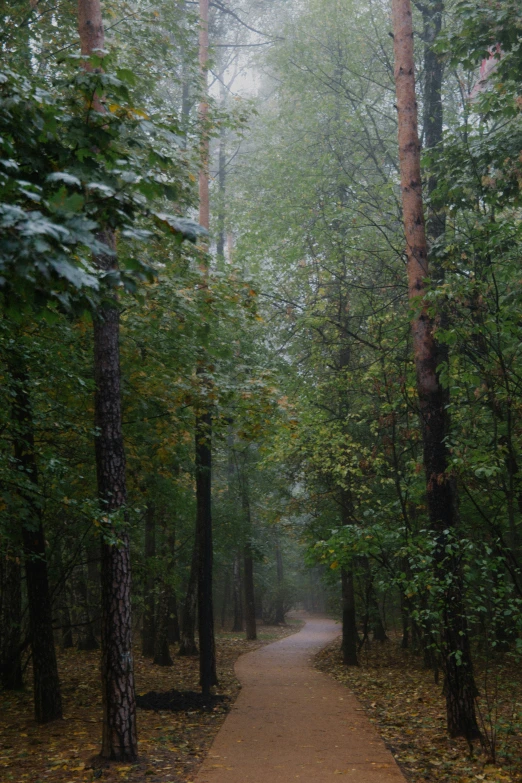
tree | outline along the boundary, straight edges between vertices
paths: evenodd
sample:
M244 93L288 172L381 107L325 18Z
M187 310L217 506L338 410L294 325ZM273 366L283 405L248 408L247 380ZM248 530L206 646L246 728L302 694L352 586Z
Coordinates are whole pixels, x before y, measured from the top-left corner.
M212 538L212 414L207 400L196 413L195 439L196 501L197 505L196 528L196 536L198 549L198 612L200 659L200 681L203 695L208 696L212 686L217 684L215 649L212 583L213 549ZM202 227L208 231L209 225L209 178L208 167L209 163L208 128L208 106L207 85L208 63L208 0L200 0L199 60L204 92L200 105L200 119L203 130L201 146L201 162L199 176L199 220ZM202 379L202 391L208 393L209 378L203 361L199 360L198 373ZM206 288L206 261L203 261L203 289Z
M458 558L448 554L449 535L457 528L457 501L453 479L449 476L446 439L449 432L444 392L437 363L438 355L433 322L426 303L426 282L429 277L427 244L425 231L415 88L412 14L409 0L393 0L393 20L401 186L408 272L409 296L415 311L412 323L412 331L423 442L424 466L426 477L426 494L431 528L436 539L435 554L436 572L439 579L449 581L442 598L442 646L448 730L451 736L464 736L470 741L480 736L475 713L476 686L474 682L466 618L462 600L462 575Z
M101 756L106 758L133 761L137 756L136 712L132 648L129 535L125 528L126 483L125 458L122 429L119 346L119 311L115 302L108 300L94 315L94 331L95 424L97 428L95 447L98 489L103 523L103 538L101 546L101 596L102 612L101 623L103 728ZM82 55L87 58L104 49L104 31L99 0L80 0L78 7L78 18ZM114 231L109 227L104 227L98 237L106 248L105 252L97 254L94 259L98 268L107 273L116 267L116 243ZM90 109L95 112L104 113L101 95L95 94ZM92 63L87 59L85 69L92 70Z

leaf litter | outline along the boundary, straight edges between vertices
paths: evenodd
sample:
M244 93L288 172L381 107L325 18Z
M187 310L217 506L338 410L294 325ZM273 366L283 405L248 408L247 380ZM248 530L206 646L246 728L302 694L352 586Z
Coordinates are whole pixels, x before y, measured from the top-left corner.
M64 719L41 726L34 722L31 683L28 676L24 691L0 693L0 782L7 783L78 783L127 781L133 783L191 783L241 688L234 672L234 664L239 656L295 632L299 625L293 620L291 625L281 627L263 626L259 628L257 641L246 641L239 633L216 633L217 668L220 684L210 703L204 703L199 693L199 659L173 655L173 667L157 667L136 648L134 654L137 701L150 708L137 710L139 757L137 763L109 763L99 759L102 719L99 653L73 650L57 650L64 707Z
M442 690L442 679L437 685L433 671L423 668L422 659L407 650L400 649L400 639L393 638L386 643L372 642L360 653L360 667L344 667L338 640L325 648L315 657L315 667L343 683L358 699L362 708L375 725L408 781L414 783L520 783L522 779L522 673L519 666L507 655L498 655L487 663L476 655L476 679L480 692L477 702L482 729L490 735L493 724L497 732L496 763L492 763L491 754L476 746L471 750L463 738L452 739L447 735L445 725L445 700Z

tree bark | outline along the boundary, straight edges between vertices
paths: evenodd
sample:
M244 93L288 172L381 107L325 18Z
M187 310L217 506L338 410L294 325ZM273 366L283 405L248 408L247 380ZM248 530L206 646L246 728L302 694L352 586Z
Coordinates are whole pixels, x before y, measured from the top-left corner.
M196 532L198 544L198 620L200 655L200 683L203 695L208 697L211 687L217 684L212 590L213 572L212 516L211 505L211 482L212 416L209 406L197 411L195 429L196 502L197 510ZM209 139L207 126L208 118L208 59L209 37L208 29L209 9L209 0L199 0L199 61L204 93L199 106L199 114L203 130L201 146L201 161L199 175L199 221L201 226L208 230L210 221L209 200ZM198 374L205 376L205 362L203 358L198 367ZM202 270L206 285L208 274L208 268L205 261Z
M101 621L103 721L102 757L120 760L135 760L137 753L136 715L133 664L131 642L130 557L129 538L126 529L116 529L110 517L106 516L103 524L101 550L101 594L102 616ZM119 364L119 313L115 306L105 305L96 315L94 327L95 422L98 433L95 440L98 490L103 514L113 514L124 509L126 502L126 486L125 457L121 421L120 371ZM97 263L101 266L103 262L98 256ZM104 263L110 268L111 259Z
M125 512L126 498L126 467L122 429L119 336L119 311L115 301L103 304L94 315L93 324L94 347L95 423L97 430L95 447L98 493L103 516L101 551L101 658L103 721L101 756L108 759L134 761L137 757L136 709L132 649L131 604L130 592L131 582L129 537L124 525L117 530L110 515ZM89 57L97 50L103 50L105 43L100 0L78 0L78 24L82 55ZM108 271L117 268L115 233L107 227L100 232L99 238L111 251L94 257L94 262L101 270ZM93 108L98 111L106 111L102 102L97 95L93 101ZM90 71L90 62L83 67Z
M142 653L144 657L154 657L156 648L155 643L155 589L156 583L154 571L154 560L156 553L156 531L155 508L152 502L147 503L145 522L145 543L144 547L145 565L145 571L144 610L142 636Z
M218 204L217 227L216 254L218 259L223 262L225 258L225 246L226 232L225 225L226 205L225 201L226 197L226 130L223 124L220 129L219 142L218 165ZM225 103L224 98L224 88L222 85L222 106L224 107Z
M423 442L424 464L426 476L426 498L431 529L437 538L435 560L437 577L450 577L445 591L442 615L442 657L444 673L448 731L451 736L465 736L469 741L480 736L475 711L474 701L476 694L463 601L463 581L459 562L446 554L448 531L453 532L456 526L456 495L453 482L447 471L447 456L446 437L449 433L444 391L437 373L438 351L433 332L434 324L429 314L425 298L429 269L423 207L414 66L413 30L410 0L393 0L392 12L394 32L395 74L398 117L399 157L404 226L408 267L409 297L417 312L412 323L412 331Z

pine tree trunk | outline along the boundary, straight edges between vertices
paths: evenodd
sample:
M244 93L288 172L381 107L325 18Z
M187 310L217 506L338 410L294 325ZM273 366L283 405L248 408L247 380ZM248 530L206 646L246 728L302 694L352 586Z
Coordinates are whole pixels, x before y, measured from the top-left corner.
M154 565L153 560L156 555L156 530L155 509L153 503L149 502L147 504L145 520L145 543L144 548L145 566L144 610L142 634L142 653L144 657L154 657L156 648L155 643L155 586Z
M49 584L46 545L39 502L37 497L38 485L38 474L34 443L33 421L28 388L28 379L22 354L17 352L10 359L10 372L14 388L12 411L17 428L14 443L14 459L25 478L34 488L34 493L25 493L25 517L22 523L22 538L24 554L33 670L35 719L39 724L62 718L62 704L54 641L52 608Z
M0 683L5 690L14 690L23 688L21 653L22 608L21 572L20 554L9 547L0 561Z
M197 599L198 575L198 565L199 561L198 546L198 540L196 536L193 550L191 566L182 616L181 631L181 640L178 654L181 656L193 656L198 654L195 637Z
M218 204L217 227L216 254L218 259L224 262L225 254L225 240L226 236L225 223L225 212L226 208L225 204L226 192L226 130L224 124L220 128L219 142L218 165ZM221 103L224 109L225 103L223 95L224 91L224 86L222 89L222 98Z
M103 734L101 755L105 758L132 761L137 757L136 714L131 636L130 561L129 537L125 528L115 530L110 521L105 524L101 546L101 607ZM98 490L103 514L111 514L124 509L126 501L125 457L121 424L121 406L119 352L119 313L115 306L106 305L97 314L94 325L95 419L98 434L95 441ZM119 540L117 544L109 539L116 534Z
M409 296L417 312L412 323L412 331L423 442L424 464L426 476L426 496L431 530L438 537L435 558L437 578L449 580L442 613L442 660L444 672L448 730L451 736L465 736L469 741L480 736L476 718L474 701L477 692L474 680L463 599L463 581L459 562L446 554L447 531L455 531L457 519L457 499L453 483L447 472L447 453L446 440L449 430L445 401L446 396L437 373L438 351L433 332L434 325L424 299L429 272L423 206L414 68L413 31L410 0L393 0L392 10L394 33L395 69L399 138L399 155L404 226L407 252Z
M212 687L217 683L213 610L212 574L213 562L211 492L212 464L211 458L212 440L212 417L209 407L197 411L195 430L196 506L197 504L196 535L198 545L198 620L200 655L200 683L203 695L208 696ZM199 0L199 62L204 91L199 107L199 115L204 131L201 143L201 161L199 175L199 223L208 231L210 222L209 185L209 137L205 127L208 120L208 96L209 0ZM200 376L205 376L205 363L203 359L196 370ZM202 272L206 280L208 276L208 269L206 261L202 265Z
M95 448L98 494L103 518L101 552L101 659L103 722L101 756L108 759L134 761L137 757L136 709L132 651L130 545L124 519L120 516L126 505L126 467L122 428L119 335L119 310L116 302L103 304L93 318L95 401L95 425L97 429ZM104 50L105 42L100 0L78 0L78 23L82 55L90 57L95 50ZM117 268L115 232L108 228L100 231L99 238L112 252L95 256L93 261L103 272ZM98 95L93 100L93 109L103 112L105 108ZM107 514L118 514L119 522L117 528ZM92 69L90 63L85 63L86 70Z

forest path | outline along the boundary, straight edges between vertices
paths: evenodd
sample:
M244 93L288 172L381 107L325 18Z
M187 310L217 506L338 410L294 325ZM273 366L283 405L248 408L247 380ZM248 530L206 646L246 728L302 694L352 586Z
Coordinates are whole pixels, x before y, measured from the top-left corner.
M298 779L302 783L320 783L340 780L339 775L356 783L404 783L404 779L392 756L366 717L355 697L345 687L312 668L313 656L339 634L339 626L330 619L310 617L300 632L240 657L235 668L242 685L242 691L227 717L195 779L195 783L287 783Z

